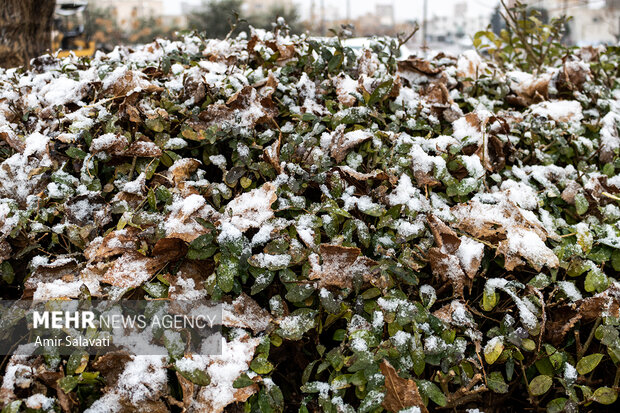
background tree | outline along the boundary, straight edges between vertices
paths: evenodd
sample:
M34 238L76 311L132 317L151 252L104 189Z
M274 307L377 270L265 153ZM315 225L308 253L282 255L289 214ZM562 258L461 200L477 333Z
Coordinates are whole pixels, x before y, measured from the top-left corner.
M188 15L188 28L206 33L207 38L223 38L231 31L231 22L235 20L234 13L241 13L242 0L210 0L202 3L202 7Z
M246 15L242 14L242 0L210 0L202 3L202 7L190 14L188 18L188 28L202 32L204 32L207 38L224 38L230 31L233 24L236 26L233 35L243 30L248 30L249 25L258 28L270 30L278 17L283 17L290 28L292 33L299 33L303 30L297 11L293 8L287 8L280 6L276 6L263 13L252 15Z
M290 28L291 33L301 33L303 30L298 12L295 8L287 8L280 5L272 7L271 9L264 13L247 17L249 24L257 28L261 28L266 30L270 30L278 17L283 17Z
M51 33L53 25L53 14L55 6L55 0L2 0L0 7L0 60L0 66L7 67L13 67L28 64L31 59L44 53L51 47Z

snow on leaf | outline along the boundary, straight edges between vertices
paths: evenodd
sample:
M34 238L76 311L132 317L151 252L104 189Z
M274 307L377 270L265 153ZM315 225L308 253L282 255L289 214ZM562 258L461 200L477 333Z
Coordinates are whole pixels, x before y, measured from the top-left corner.
M255 334L267 330L271 323L272 318L268 312L262 308L250 297L247 294L243 293L234 300L230 304L226 303L223 307L222 321L224 326L231 327L240 327L252 330Z
M240 195L227 204L224 215L222 219L229 222L243 232L251 228L259 228L268 220L274 216L274 212L270 205L277 199L276 190L277 186L269 182L264 184L260 187Z
M505 268L510 271L516 267L528 264L539 271L544 265L555 269L559 264L559 259L545 243L548 233L539 221L526 216L523 211L510 201L504 199L496 204L485 204L477 200L471 201L467 204L460 204L452 208L452 212L457 219L455 226L473 237L498 244L497 252L505 256Z
M260 342L260 338L252 338L246 334L240 333L233 340L223 342L222 355L203 356L206 371L211 378L211 383L198 389L190 406L192 411L206 411L216 413L222 412L226 406L232 403L245 401L253 394L258 391L258 385L253 385L237 389L233 388L233 383L241 374L247 370L254 356L254 351Z
M432 215L427 216L429 225L435 241L435 246L429 249L429 256L431 267L433 273L439 275L443 280L451 283L457 295L462 296L465 287L471 287L471 283L479 268L484 250L484 246L477 242L466 237L462 241L453 230L436 217Z
M309 258L311 267L309 277L312 280L318 280L318 288L329 287L352 288L354 277L360 277L363 281L368 282L376 278L373 267L377 263L361 254L361 249L354 247L346 247L335 245L321 244L319 248L319 254L311 254Z

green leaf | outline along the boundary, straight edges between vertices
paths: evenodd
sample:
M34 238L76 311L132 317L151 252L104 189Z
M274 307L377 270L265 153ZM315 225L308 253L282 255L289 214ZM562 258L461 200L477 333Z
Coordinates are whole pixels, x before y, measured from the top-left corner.
M308 382L310 378L315 365L320 360L314 360L306 366L302 374L302 379L301 381L302 385L303 385Z
M163 335L164 346L168 351L169 355L173 358L178 359L182 358L184 354L185 344L180 333L176 331L166 330Z
M584 287L587 292L602 292L607 288L608 284L608 279L604 272L598 268L594 268L589 271L587 275L584 283Z
M217 250L217 246L213 244L213 233L208 233L202 235L198 237L189 244L189 249L187 255L188 259L204 260L209 258L214 255Z
M254 283L251 288L250 294L253 295L257 294L262 291L269 286L272 282L275 276L275 272L260 268L250 267L249 271L255 278Z
M267 355L263 354L260 354L251 361L250 368L258 374L267 374L273 370L273 364L267 360Z
M484 355L485 359L488 364L493 364L499 357L504 349L503 340L497 339L490 343L485 346L484 351Z
M222 255L220 263L217 270L217 283L220 288L225 292L229 292L233 289L235 277L239 274L239 259L235 257L223 256Z
M76 147L70 147L70 148L66 150L66 155L74 159L85 159L87 154L87 153L80 149Z
M505 381L503 375L499 371L494 371L489 374L487 380L488 387L495 393L504 394L508 392L508 385Z
M177 371L185 378L195 384L202 386L208 386L211 382L211 378L208 373L204 371L197 368L189 370L181 369L177 366L176 367Z
M582 215L587 212L588 208L589 208L589 204L585 196L581 193L577 193L575 196L575 201L576 211L578 215Z
M156 118L150 119L146 119L145 122L146 127L151 130L155 132L162 132L164 129L164 124L161 119L158 117Z
M152 282L145 282L142 287L151 297L156 298L166 298L168 293L168 286L158 282L150 283Z
M66 393L69 393L76 387L79 382L79 378L75 376L66 376L58 380L58 385L61 390Z
M341 66L344 59L344 55L342 53L336 52L332 57L329 62L328 67L328 71L331 72L335 71L337 69Z
M611 261L612 266L615 271L620 271L620 250L616 249L612 252Z
M157 210L157 199L154 191L152 188L148 190L147 199L149 205L152 210Z
M551 388L553 381L552 377L545 375L539 375L530 382L529 386L531 393L535 396L539 396L544 394Z
M492 311L499 299L499 294L492 290L485 288L483 292L482 307L484 311Z
M597 353L586 356L579 360L576 366L577 371L580 375L584 375L589 373L594 370L603 358L603 354Z
M373 106L382 101L386 98L392 89L393 79L388 79L390 80L385 81L378 85L376 89L372 93L369 98L367 105L369 106Z
M82 373L85 369L89 360L89 356L86 351L82 350L76 350L70 355L66 366L66 370L69 375Z
M302 302L312 295L315 290L314 286L310 284L294 284L290 286L285 298L287 300L294 303L298 302Z
M536 347L536 343L533 340L529 339L524 339L523 338L521 347L525 350L528 351L534 351Z
M242 388L247 387L255 383L254 382L254 381L247 376L248 375L244 373L233 382L233 388Z
M20 409L22 402L21 400L16 400L9 403L2 409L1 413L18 413Z
M426 380L416 380L419 387L420 391L438 405L444 407L447 403L447 399L445 395L436 384L430 381Z
M13 282L15 277L14 271L11 265L8 261L3 261L0 265L0 272L2 280L8 284L14 283Z
M611 388L607 387L601 387L596 389L592 397L593 400L601 404L608 405L612 404L616 401L617 397L617 391Z
M565 406L568 400L567 398L556 398L547 404L547 413L557 413L564 412L565 410Z

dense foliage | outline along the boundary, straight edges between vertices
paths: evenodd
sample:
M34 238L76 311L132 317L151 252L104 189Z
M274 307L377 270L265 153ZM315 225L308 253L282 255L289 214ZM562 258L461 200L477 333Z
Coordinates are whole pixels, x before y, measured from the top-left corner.
M33 411L231 411L424 412L444 408L513 411L538 408L551 412L617 409L620 356L619 320L620 220L619 53L617 47L562 50L562 56L520 69L509 61L491 62L470 51L457 58L441 54L396 61L396 41L379 41L374 49L356 53L335 38L321 41L289 35L281 23L271 32L255 31L224 42L191 37L178 42L160 40L135 50L121 47L88 60L39 58L30 71L12 69L0 73L0 190L2 298L32 299L103 297L144 299L206 297L229 303L231 316L225 323L226 343L223 356L186 356L171 349L167 359L116 354L63 358L50 354L11 357L3 363L4 378L0 392L4 412Z

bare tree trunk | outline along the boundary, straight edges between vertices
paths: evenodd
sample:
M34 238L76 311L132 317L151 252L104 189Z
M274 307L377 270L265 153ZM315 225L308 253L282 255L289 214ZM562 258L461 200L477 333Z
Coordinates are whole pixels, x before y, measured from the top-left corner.
M1 0L0 5L0 67L12 67L29 64L29 60L44 53L51 47L51 32L53 24L53 14L55 6L55 0Z

